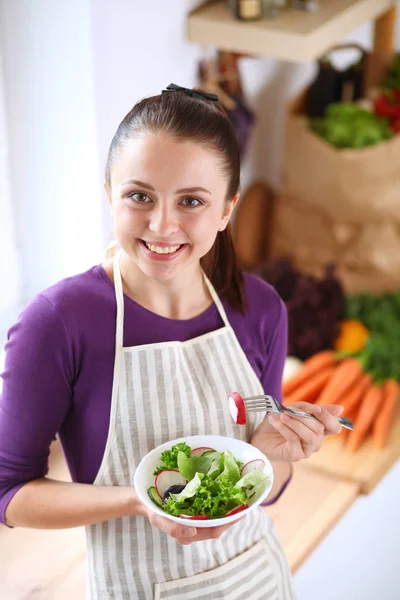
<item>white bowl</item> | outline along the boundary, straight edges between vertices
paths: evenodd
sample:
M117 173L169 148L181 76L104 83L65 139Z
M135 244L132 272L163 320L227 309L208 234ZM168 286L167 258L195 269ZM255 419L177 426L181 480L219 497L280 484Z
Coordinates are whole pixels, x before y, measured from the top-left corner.
M136 469L134 477L134 486L139 499L152 511L171 520L184 525L199 528L214 527L224 525L244 516L265 501L271 490L273 482L273 471L271 463L261 451L246 442L230 437L207 435L199 435L179 438L168 442L157 447L144 456ZM154 485L155 477L153 473L156 468L162 464L161 453L179 442L186 442L192 449L202 447L209 447L219 451L229 450L234 457L245 464L251 460L260 459L265 462L264 472L268 475L265 491L259 498L244 511L224 518L201 520L192 520L170 515L155 505L148 495L148 489Z

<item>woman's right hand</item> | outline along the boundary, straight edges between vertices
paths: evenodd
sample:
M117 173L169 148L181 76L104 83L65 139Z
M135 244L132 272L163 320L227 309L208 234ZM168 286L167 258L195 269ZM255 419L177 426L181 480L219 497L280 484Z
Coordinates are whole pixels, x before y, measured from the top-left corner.
M149 510L147 516L151 524L173 538L179 543L183 545L187 545L198 541L202 541L210 539L216 539L220 537L222 533L240 520L238 519L225 525L214 527L198 528L190 526L185 526L177 523L165 517L163 517Z

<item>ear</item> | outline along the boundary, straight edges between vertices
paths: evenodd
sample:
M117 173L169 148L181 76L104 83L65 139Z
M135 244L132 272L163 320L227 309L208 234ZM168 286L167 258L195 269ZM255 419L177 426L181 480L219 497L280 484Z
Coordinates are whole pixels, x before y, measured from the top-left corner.
M237 193L230 201L226 202L221 222L219 229L219 231L221 231L225 230L230 220L231 216L238 201L240 197L240 193Z

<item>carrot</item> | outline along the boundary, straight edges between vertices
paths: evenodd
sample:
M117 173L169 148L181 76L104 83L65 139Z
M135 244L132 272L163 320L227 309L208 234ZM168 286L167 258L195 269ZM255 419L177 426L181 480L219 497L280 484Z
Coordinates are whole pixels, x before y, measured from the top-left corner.
M336 367L333 365L325 368L311 376L298 386L294 390L292 393L285 397L285 404L289 404L302 401L305 402L312 402L325 386L334 372Z
M389 431L393 418L399 397L400 387L398 382L392 379L385 381L383 388L383 405L373 424L372 433L373 443L376 448L384 448L386 445Z
M283 396L285 397L292 393L296 388L306 382L310 377L319 372L323 368L334 365L337 361L335 352L330 350L326 350L317 353L305 361L301 369L292 377L283 383L282 388Z
M373 384L368 390L362 402L354 424L356 428L350 434L348 438L347 447L348 451L353 453L358 450L365 440L368 435L373 423L374 419L377 415L383 401L383 391L381 387L375 384Z
M346 358L338 365L333 375L317 400L316 404L332 404L339 403L343 393L347 391L350 387L360 376L362 372L362 368L360 362L354 358Z
M361 375L359 379L358 378L338 402L338 403L344 407L343 415L347 417L347 412L352 411L353 408L359 405L371 384L372 380L369 374L366 373Z

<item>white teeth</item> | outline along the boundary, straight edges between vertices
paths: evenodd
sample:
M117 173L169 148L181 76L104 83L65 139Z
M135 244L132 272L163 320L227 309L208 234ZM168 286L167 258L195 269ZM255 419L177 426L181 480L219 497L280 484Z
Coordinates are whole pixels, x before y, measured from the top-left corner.
M150 250L159 254L165 254L172 253L176 251L180 248L180 245L176 246L166 247L161 247L155 246L146 242L145 243L146 245Z

